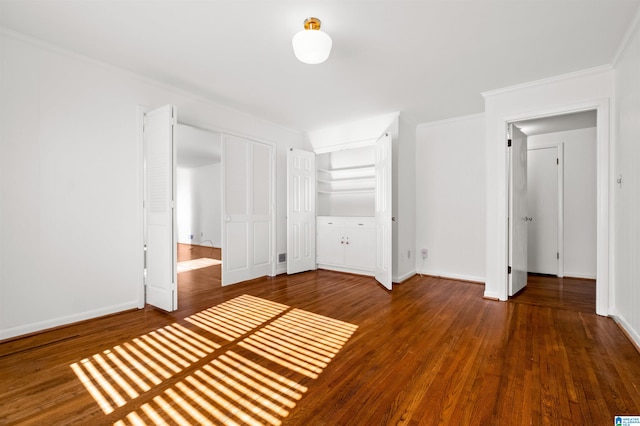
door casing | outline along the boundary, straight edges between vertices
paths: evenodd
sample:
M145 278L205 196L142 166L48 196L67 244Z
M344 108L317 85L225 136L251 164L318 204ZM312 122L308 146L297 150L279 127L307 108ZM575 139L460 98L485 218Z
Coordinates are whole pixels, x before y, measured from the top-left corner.
M509 123L552 116L592 110L597 110L597 158L596 162L597 176L596 200L597 208L597 260L596 283L596 314L603 316L608 316L610 311L610 266L610 255L609 251L610 243L610 210L609 196L611 188L610 169L611 171L610 140L609 132L610 126L610 107L608 98L604 98L575 104L529 112L504 116L501 121L504 129ZM499 300L508 300L508 272L505 268ZM500 255L503 257L504 266L508 264L508 242L505 238ZM508 218L508 201L505 196L503 207L504 218ZM508 236L508 223L505 219L504 224L503 235ZM505 163L505 175L508 181L508 163ZM506 150L507 144L506 135L505 133L504 146ZM505 181L505 187L509 183Z

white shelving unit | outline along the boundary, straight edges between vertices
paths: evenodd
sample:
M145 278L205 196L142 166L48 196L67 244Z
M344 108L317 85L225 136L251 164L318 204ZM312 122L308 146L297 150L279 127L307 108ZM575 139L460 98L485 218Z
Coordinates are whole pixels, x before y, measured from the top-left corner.
M318 165L317 172L318 216L331 216L348 217L352 216L363 217L374 217L375 185L375 152L373 147L366 147L321 154L317 156Z

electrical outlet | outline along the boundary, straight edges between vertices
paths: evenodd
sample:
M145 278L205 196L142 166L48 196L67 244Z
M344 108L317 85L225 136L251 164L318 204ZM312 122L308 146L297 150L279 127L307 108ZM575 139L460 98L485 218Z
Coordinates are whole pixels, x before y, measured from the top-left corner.
M426 259L428 256L428 249L424 248L421 251L421 253L422 259Z
M407 258L410 259L411 259L411 250L408 250L407 253Z

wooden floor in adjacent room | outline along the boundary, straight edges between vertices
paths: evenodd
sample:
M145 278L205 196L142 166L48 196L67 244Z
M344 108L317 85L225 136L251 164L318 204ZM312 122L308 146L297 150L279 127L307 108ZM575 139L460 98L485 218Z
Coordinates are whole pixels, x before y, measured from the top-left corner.
M122 424L341 425L492 425L559 424L610 425L616 415L640 415L640 355L612 320L583 310L484 300L482 285L430 277L414 277L386 292L372 278L324 271L262 279L222 288L220 284L220 266L211 266L180 273L179 311L169 314L150 308L128 312L0 344L0 424ZM213 249L181 247L181 260L214 257Z

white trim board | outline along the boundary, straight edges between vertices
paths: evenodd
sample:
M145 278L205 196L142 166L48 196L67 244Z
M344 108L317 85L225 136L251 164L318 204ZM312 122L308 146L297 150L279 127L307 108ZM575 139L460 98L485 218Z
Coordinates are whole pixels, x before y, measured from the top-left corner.
M533 87L547 85L550 83L566 80L572 80L576 78L598 74L610 71L614 68L610 65L604 65L587 69L560 75L538 80L489 91L483 92L481 94L484 98ZM556 115L554 114L547 114L539 116L530 116L521 120L542 117L549 115Z
M611 316L614 320L624 331L627 335L633 342L640 351L640 334L636 333L633 328L623 317L612 314Z
M474 276L462 275L453 273L434 271L418 271L418 274L422 276L424 275L438 278L455 280L475 283L484 284L486 280L484 277L478 277Z
M72 315L55 318L48 320L33 323L11 328L0 330L0 340L18 337L37 332L40 333L61 326L70 326L82 321L91 320L108 315L119 313L129 310L138 308L138 301L134 300L128 302L99 309L87 311Z

